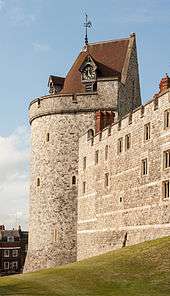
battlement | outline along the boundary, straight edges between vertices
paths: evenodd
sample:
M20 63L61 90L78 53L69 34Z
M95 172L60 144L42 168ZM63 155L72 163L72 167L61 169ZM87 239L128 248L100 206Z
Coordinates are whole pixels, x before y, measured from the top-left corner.
M104 139L111 136L111 134L118 135L125 129L131 125L132 130L134 126L139 120L143 122L143 118L147 118L151 116L151 113L161 108L165 105L165 101L167 102L166 103L170 102L170 88L169 88L158 94L154 95L154 97L150 100L145 103L145 104L138 107L134 110L133 110L121 118L122 119L118 118L112 124L108 125L102 129L101 129L95 133L94 132L93 142L92 140L93 144L94 145L103 139ZM82 134L82 140L84 136L86 138L87 138L88 130L83 136Z
M95 112L100 109L101 110L116 111L114 110L117 110L116 100L114 103L113 97L106 101L103 97L103 99L99 96L97 92L93 92L91 93L86 94L66 95L59 95L47 96L35 99L35 100L31 102L29 109L29 115L30 123L35 119L41 117L50 115L55 114L68 114Z

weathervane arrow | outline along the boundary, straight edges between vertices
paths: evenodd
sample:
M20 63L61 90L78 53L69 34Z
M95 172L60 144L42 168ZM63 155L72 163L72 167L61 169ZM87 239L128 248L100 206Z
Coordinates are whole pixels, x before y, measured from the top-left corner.
M85 29L86 27L85 40L85 44L88 45L88 28L91 28L92 27L92 23L89 19L88 21L88 16L86 13L86 22L84 24Z

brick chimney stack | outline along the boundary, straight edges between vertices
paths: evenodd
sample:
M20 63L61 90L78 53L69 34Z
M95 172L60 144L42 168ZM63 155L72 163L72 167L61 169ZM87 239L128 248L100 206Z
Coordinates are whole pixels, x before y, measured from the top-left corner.
M161 92L162 92L170 88L170 78L166 72L166 77L162 78L162 80L161 80L159 85L160 91Z

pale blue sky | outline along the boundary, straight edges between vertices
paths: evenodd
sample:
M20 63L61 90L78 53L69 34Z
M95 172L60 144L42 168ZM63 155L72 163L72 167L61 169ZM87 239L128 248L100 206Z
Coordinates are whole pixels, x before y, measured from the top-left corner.
M0 116L1 120L0 129L0 135L7 135L20 125L26 124L27 120L27 108L31 98L47 93L47 80L49 74L65 75L83 45L84 39L84 30L83 26L84 18L84 13L86 10L93 24L93 28L89 33L89 41L95 41L119 38L128 36L132 32L136 32L137 36L138 54L140 67L142 96L143 100L147 100L157 89L159 81L163 73L170 71L170 0L153 1L137 0L136 1L128 0L119 1L109 0L102 1L96 0L74 0L70 1L44 0L0 0L0 91L0 97L1 101Z
M137 36L137 44L140 72L141 89L143 101L149 99L158 89L160 79L167 71L170 75L170 0L107 0L103 1L97 0L65 0L61 1L55 0L0 0L0 100L1 104L0 113L0 199L1 203L0 214L0 222L12 227L19 222L26 228L27 216L28 185L29 141L28 118L27 111L29 103L32 98L47 94L47 86L48 76L52 74L65 76L84 43L84 29L83 25L86 11L94 26L89 33L89 41L93 42L102 40L115 39L129 36L130 32L135 32Z

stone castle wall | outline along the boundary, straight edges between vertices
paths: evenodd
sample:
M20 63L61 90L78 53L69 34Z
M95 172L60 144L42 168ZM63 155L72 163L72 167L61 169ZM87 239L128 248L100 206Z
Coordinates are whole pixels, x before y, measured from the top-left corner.
M31 183L30 198L29 233L29 242L28 253L25 266L25 271L31 271L63 264L77 260L77 203L78 189L77 190L78 179L79 137L89 129L95 129L95 112L99 110L113 111L116 119L119 112L120 88L120 84L118 79L113 77L97 81L97 92L90 93L65 95L59 94L42 97L32 101L30 105L29 111L32 135ZM135 59L132 59L131 64L127 68L131 75L138 75L137 65ZM129 99L131 95L132 80L129 80L129 83L125 83L124 89ZM94 201L90 201L89 214L92 210ZM72 185L73 177L76 177L76 184ZM84 208L84 219L88 214ZM137 90L140 85L136 85ZM126 82L127 77L123 80Z
M94 139L93 143L87 140L86 134L81 137L79 143L79 174L78 197L78 260L105 252L125 245L129 245L167 235L170 235L170 198L163 198L163 181L170 180L170 168L164 169L163 162L163 152L170 149L170 129L164 129L164 111L170 108L170 90L158 98L158 105L156 100L151 101L143 107L142 106L137 109L131 114L123 118L122 122L113 125L110 134L110 129L103 130L102 134L97 134ZM142 160L147 159L148 167L148 172L144 176L142 172ZM150 139L146 140L144 135L145 125L150 123ZM125 137L130 134L131 144L129 149L125 149ZM118 153L118 141L122 137L123 145L122 153ZM98 164L95 164L95 154L98 149L99 153L98 158ZM107 145L108 147L108 157L106 161L105 157L105 150ZM106 174L108 174L108 187L106 184ZM84 168L84 157L86 157L86 168ZM85 185L85 194L83 191Z
M28 253L25 266L25 271L30 271L45 268L76 261L77 257L77 193L78 171L78 145L79 137L89 129L95 129L95 111L102 107L105 110L116 110L116 102L114 106L115 97L105 100L96 93L86 95L50 96L45 97L33 101L30 106L30 118L32 134L31 182L30 197L29 236L29 244ZM73 184L73 177L76 177L76 184Z

